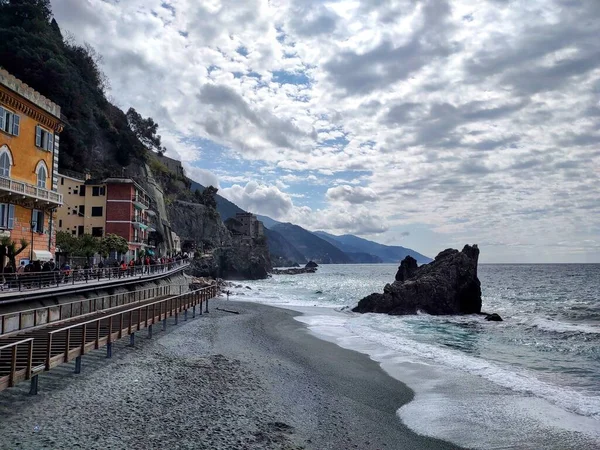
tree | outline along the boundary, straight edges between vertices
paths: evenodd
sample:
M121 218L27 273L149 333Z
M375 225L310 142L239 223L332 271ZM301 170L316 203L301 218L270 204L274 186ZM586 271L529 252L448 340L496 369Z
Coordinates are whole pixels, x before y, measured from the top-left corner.
M89 234L82 234L77 239L77 244L76 253L77 255L86 257L89 264L89 259L96 253L99 251L100 243L98 239Z
M130 127L141 143L149 150L156 150L161 156L167 149L161 146L161 136L157 134L158 126L151 117L144 119L134 108L130 107L126 114L127 119Z
M217 208L217 205L215 197L218 191L218 189L211 185L211 186L206 187L202 193L202 201L201 203L210 208L215 209Z
M72 235L71 233L63 231L58 231L56 235L56 245L62 254L63 252L67 257L71 255L77 251L78 245L77 238Z
M16 257L21 253L27 248L29 244L25 239L21 239L20 246L17 250L17 245L9 236L5 236L0 239L0 260L4 260L4 257L8 257L15 271L17 267L16 264ZM2 272L4 272L4 265L2 268Z
M127 241L122 237L115 234L107 234L100 242L98 248L99 253L104 257L108 257L111 252L117 252L118 254L122 254L126 253L129 249Z

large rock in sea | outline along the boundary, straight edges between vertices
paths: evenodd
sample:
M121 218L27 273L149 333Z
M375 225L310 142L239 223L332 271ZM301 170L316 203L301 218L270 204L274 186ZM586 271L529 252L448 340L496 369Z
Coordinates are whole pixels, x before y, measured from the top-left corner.
M447 249L438 254L433 262L417 267L416 261L408 255L401 263L394 283L385 286L383 294L374 293L360 300L358 304L352 311L363 313L371 312L398 315L414 314L420 311L435 315L480 313L482 303L480 282L477 276L477 270L479 251L477 245L466 245L461 252L455 249Z

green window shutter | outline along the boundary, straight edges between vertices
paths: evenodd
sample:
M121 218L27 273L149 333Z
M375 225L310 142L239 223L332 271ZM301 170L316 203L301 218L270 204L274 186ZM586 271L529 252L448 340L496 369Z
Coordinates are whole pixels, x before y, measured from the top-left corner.
M47 146L46 150L51 151L53 151L53 135L52 133L48 133L47 135L48 137L47 142Z
M9 203L8 207L8 211L7 228L9 229L13 229L14 227L15 213L15 205Z
M36 127L35 145L41 148L42 146L42 131L41 127L37 126Z
M16 136L20 135L19 134L20 128L20 116L19 116L15 114L13 116L13 125L12 134Z
M6 114L6 110L5 109L0 107L0 129L3 130L5 129Z

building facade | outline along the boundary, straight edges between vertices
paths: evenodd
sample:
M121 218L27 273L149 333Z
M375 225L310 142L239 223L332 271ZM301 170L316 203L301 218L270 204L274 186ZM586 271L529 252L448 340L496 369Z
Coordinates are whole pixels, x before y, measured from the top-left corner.
M28 248L17 256L17 264L22 260L35 260L46 261L53 257L55 245L55 229L54 218L55 210L63 204L63 197L58 191L57 182L59 135L63 128L60 111L60 107L2 69L0 69L0 235L9 237L18 244L22 239L28 242Z
M140 254L140 249L153 255L155 247L148 242L149 233L157 231L152 221L155 213L150 207L151 199L145 190L136 182L128 178L109 178L103 181L106 186L106 234L116 234L125 238L129 246L129 253L126 259L136 259Z
M84 175L68 174L60 173L59 178L59 189L64 198L64 204L57 214L57 224L58 230L68 232L77 237L87 233L100 239L108 234L115 234L122 237L128 242L129 250L127 255L122 255L127 261L137 258L142 250L150 254L154 254L154 244L148 240L150 233L156 231L154 218L156 213L151 209L152 201L146 191L134 181L128 178L110 178L103 180L94 180Z
M58 173L58 188L63 197L63 206L57 210L56 218L57 230L68 232L75 236L80 236L84 234L90 234L95 237L101 238L105 236L106 208L106 185L102 182L88 179L83 175Z

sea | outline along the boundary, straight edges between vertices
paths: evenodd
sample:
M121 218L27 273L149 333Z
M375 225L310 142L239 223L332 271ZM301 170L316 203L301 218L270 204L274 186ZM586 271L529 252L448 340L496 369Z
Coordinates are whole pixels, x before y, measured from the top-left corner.
M398 419L417 433L446 440L469 448L494 449L600 449L600 264L516 264L506 265L480 264L478 272L482 287L483 311L501 314L504 322L486 322L482 316L434 316L423 314L404 316L352 313L351 309L363 297L374 292L382 292L384 286L394 280L398 265L375 264L371 265L321 265L315 274L277 275L265 280L243 282L243 286L233 290L231 299L256 302L295 310L301 313L296 319L308 326L311 333L344 347L367 354L392 376L409 386L416 393L412 401L397 408Z

